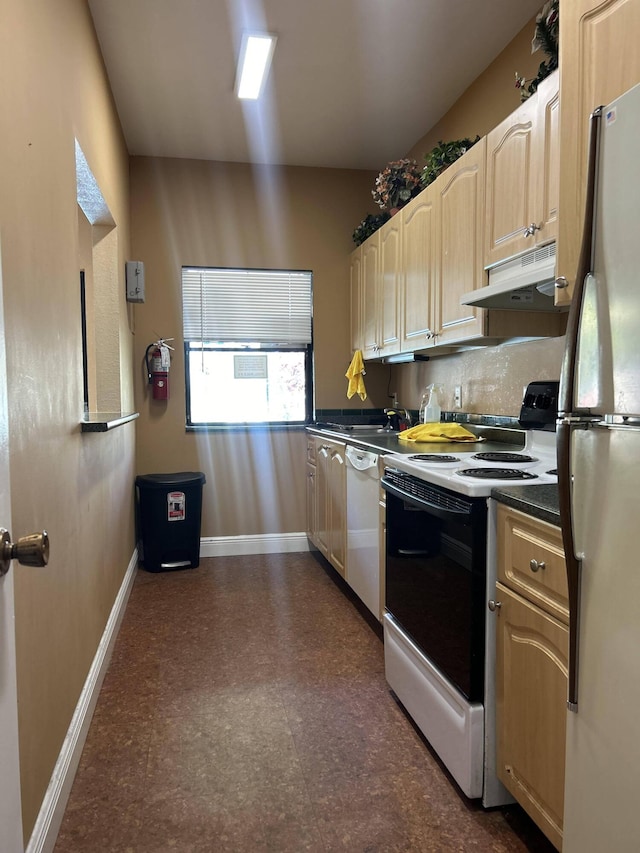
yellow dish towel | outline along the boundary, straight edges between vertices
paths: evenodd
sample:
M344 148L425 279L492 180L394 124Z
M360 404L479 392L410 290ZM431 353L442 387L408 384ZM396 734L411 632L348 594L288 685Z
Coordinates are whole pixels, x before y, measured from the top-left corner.
M398 434L398 439L407 441L420 442L476 442L480 440L479 438L459 424L453 423L428 423L424 424L420 424L403 431Z
M349 382L347 392L347 398L350 399L357 392L363 402L367 397L363 376L367 373L364 369L363 357L361 350L356 350L354 354L350 365L345 375Z

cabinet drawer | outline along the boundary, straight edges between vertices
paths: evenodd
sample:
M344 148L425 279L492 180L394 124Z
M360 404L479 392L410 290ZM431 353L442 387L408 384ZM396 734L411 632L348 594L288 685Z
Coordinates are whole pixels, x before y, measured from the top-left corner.
M498 579L502 582L566 624L569 620L566 569L561 533L559 528L499 504L497 513L498 525Z

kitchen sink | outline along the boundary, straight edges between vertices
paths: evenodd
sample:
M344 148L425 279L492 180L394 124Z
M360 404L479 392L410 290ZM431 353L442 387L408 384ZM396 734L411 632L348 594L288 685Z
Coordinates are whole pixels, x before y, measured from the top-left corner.
M379 425L371 424L343 424L319 422L313 425L320 429L327 429L335 432L356 433L367 433L371 434L386 433L390 433L393 431Z

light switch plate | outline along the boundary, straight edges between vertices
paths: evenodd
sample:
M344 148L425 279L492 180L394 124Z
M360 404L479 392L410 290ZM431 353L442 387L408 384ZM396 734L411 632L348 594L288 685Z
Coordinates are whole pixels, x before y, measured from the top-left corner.
M460 385L456 385L454 389L454 404L455 408L460 409L462 406L462 388Z
M137 261L126 262L126 297L128 302L143 303L145 300L145 283L144 266L143 262Z

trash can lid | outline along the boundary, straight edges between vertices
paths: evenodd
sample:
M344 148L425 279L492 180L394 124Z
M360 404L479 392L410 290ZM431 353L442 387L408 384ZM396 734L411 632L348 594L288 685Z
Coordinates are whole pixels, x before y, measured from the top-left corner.
M177 472L175 473L156 473L136 476L136 486L142 486L160 489L168 487L175 488L181 485L186 486L207 482L203 472Z

